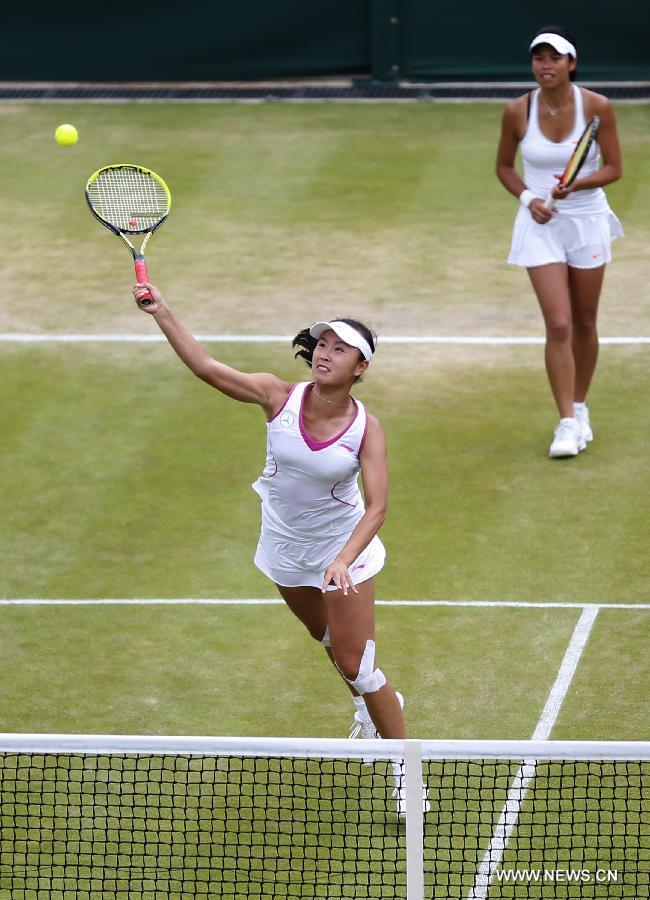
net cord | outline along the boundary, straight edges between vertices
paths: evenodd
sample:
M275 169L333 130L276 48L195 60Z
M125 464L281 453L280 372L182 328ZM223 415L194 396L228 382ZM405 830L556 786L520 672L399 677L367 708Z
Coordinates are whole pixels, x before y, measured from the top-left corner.
M404 758L406 742L399 740L371 740L239 737L123 735L0 733L0 752L55 753L187 754L192 755L247 756L318 758L366 758L400 761ZM524 759L551 760L650 760L650 741L557 741L436 740L420 742L422 760L449 759L499 759L520 760Z

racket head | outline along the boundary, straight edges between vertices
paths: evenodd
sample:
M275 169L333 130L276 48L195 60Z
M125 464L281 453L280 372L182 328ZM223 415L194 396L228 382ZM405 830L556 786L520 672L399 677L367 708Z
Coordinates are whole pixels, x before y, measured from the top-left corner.
M587 124L565 169L560 180L561 184L569 186L573 183L586 159L592 144L596 136L600 124L600 120L598 116L594 116L591 121Z
M164 180L154 172L146 167L130 164L113 164L101 168L92 174L87 181L85 195L90 210L99 221L115 233L121 236L153 233L165 220L171 208L171 194Z

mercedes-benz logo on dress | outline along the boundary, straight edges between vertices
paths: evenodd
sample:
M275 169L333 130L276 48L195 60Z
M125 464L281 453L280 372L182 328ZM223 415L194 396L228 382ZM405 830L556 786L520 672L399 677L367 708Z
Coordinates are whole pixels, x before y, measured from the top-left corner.
M295 421L295 417L294 413L290 411L285 411L287 412L282 413L280 420L281 425L285 427L289 427L293 425Z

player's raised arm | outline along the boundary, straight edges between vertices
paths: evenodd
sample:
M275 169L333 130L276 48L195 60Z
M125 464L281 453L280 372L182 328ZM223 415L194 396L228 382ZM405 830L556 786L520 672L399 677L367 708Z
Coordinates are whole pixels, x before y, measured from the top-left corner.
M281 406L292 386L270 373L244 373L214 359L179 320L167 304L163 295L152 283L144 282L136 285L133 290L136 301L142 310L153 317L174 350L187 367L198 377L222 393L238 401L261 405L269 418ZM153 301L143 307L140 302L143 297Z
M119 164L106 166L92 174L88 180L85 194L88 205L95 218L123 242L132 254L137 280L141 283L148 281L144 252L150 238L166 221L172 202L170 191L163 179L153 171L141 166ZM139 301L141 308L152 302L150 297L142 294ZM133 244L132 239L140 235L144 235L139 249Z

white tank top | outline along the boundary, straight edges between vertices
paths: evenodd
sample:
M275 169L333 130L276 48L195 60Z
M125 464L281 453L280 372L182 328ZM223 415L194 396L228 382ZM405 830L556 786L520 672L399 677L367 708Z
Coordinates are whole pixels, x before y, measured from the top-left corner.
M554 142L545 137L539 126L539 88L534 92L531 100L529 119L525 136L521 144L525 186L539 197L546 198L557 183L553 175L562 173L586 125L582 92L574 83L572 87L574 95L575 117L572 133L564 141ZM562 214L583 216L594 215L610 211L603 188L595 188L572 193L557 204L556 209ZM582 178L597 171L600 165L600 151L598 143L594 140L578 178Z
M305 393L313 387L311 381L294 385L283 407L267 425L267 452L265 470L252 486L262 499L262 530L277 539L313 542L328 541L333 537L351 533L365 510L357 479L360 468L359 457L367 429L367 415L361 401L353 400L356 411L355 419L339 434L325 442L315 441L306 431L302 413Z

